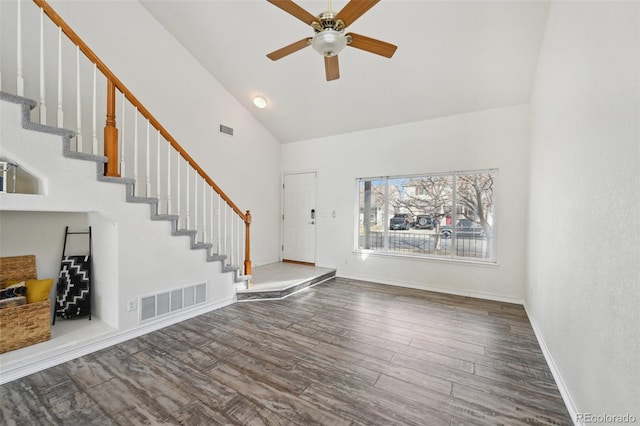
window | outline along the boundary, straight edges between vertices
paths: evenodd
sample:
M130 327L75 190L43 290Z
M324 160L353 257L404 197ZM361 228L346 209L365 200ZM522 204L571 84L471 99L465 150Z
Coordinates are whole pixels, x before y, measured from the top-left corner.
M359 211L357 229L357 250L391 254L460 259L495 262L495 225L494 202L497 183L497 169L486 170L405 176L358 179L358 201Z

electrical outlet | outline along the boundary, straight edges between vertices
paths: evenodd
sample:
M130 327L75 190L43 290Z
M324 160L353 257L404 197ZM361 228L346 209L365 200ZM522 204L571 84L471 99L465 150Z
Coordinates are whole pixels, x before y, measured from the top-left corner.
M129 299L127 303L128 311L131 312L136 310L137 308L137 300L135 299Z

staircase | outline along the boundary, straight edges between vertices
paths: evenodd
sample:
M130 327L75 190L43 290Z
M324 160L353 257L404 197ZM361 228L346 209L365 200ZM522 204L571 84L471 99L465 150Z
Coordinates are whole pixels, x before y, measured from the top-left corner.
M3 35L0 53L0 82L17 81L11 98L11 88L0 87L5 99L24 104L23 127L62 136L64 157L96 162L98 181L124 184L126 188L126 202L149 204L153 221L169 221L172 225L172 234L190 236L192 249L207 250L207 261L221 261L225 272L235 271L237 282L247 282L251 272L249 227L251 222L251 213L240 210L235 204L133 94L44 0L2 2L2 21ZM25 92L34 97L39 93L38 102L25 100ZM52 88L56 88L56 99L51 99ZM73 76L76 80L70 85L68 76ZM105 122L104 129L97 127L100 121Z
M136 326L135 312L123 312L120 306L129 306L143 296L197 283L207 283L207 303L218 304L234 299L236 290L246 288L251 278L250 241L251 213L239 209L176 140L44 0L0 2L2 37L0 48L0 100L5 121L12 112L11 104L16 105L16 121L22 128L42 135L42 141L25 131L24 143L13 139L24 139L20 133L9 135L4 127L0 155L34 174L47 185L38 195L1 194L2 211L87 212L100 223L112 242L94 256L98 273L96 290L101 288L105 299L103 319L118 329L129 329ZM170 235L189 238L185 253L177 240L159 237ZM62 157L58 145L47 141L62 140ZM98 127L97 122L105 123L104 129Z
M194 229L180 229L179 224L181 217L177 215L159 213L159 198L135 196L136 180L131 178L105 176L104 171L107 158L103 156L78 152L71 149L71 141L76 136L75 132L61 128L42 125L31 120L31 111L38 105L35 101L8 93L0 92L0 100L21 105L22 109L22 125L24 129L60 136L62 140L62 155L68 158L96 163L96 177L98 181L125 185L126 202L142 204L148 204L150 208L150 220L157 221L168 221L171 225L171 236L188 236L190 241L190 249L195 250L206 250L206 262L222 262L222 273L233 272L235 282L244 284L251 279L251 275L241 275L241 266L227 264L228 255L213 252L213 244L197 240L198 231Z

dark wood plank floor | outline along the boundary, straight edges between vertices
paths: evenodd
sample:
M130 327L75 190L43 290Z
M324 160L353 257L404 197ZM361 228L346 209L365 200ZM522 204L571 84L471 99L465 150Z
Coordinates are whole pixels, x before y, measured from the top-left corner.
M469 425L572 424L522 306L393 287L337 278L281 301L238 303L4 385L0 389L0 423L12 425L104 425L173 424L198 425Z

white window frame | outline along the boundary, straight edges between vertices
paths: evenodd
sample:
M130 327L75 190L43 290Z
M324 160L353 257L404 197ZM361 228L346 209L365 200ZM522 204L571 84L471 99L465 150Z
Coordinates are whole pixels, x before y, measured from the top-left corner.
M356 201L354 221L354 253L358 254L391 257L402 257L423 260L438 260L473 263L477 263L485 265L497 265L498 261L497 249L498 209L499 171L496 167L489 169L484 169L402 175L378 176L357 178L355 184L355 197ZM449 255L416 253L404 253L392 251L389 246L389 222L390 218L389 211L389 181L397 179L408 179L433 176L444 177L452 177L451 182L452 187L451 216L452 231L451 244L452 248ZM453 248L457 238L455 226L457 222L456 208L457 196L457 177L464 175L477 175L489 173L493 175L493 188L491 208L492 212L491 237L490 257L461 256L456 254ZM362 181L385 180L384 196L385 200L385 205L383 209L383 249L360 249L360 185Z

